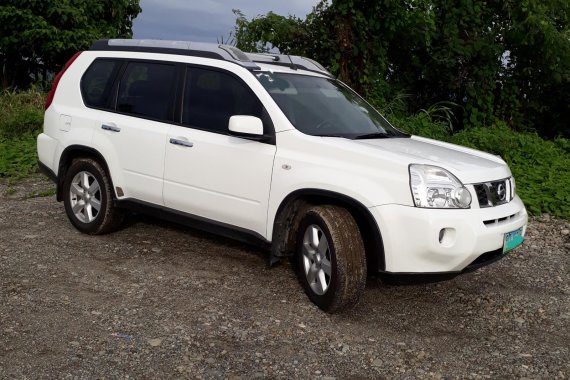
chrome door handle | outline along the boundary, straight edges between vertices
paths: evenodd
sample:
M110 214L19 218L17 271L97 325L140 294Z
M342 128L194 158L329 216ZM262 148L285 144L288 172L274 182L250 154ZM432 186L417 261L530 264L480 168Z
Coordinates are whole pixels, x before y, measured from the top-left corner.
M101 128L104 130L106 130L114 132L120 132L121 130L121 129L115 126L110 125L106 124L102 124Z
M193 147L193 143L188 141L183 140L174 138L170 138L169 142L172 144L181 146L186 147Z

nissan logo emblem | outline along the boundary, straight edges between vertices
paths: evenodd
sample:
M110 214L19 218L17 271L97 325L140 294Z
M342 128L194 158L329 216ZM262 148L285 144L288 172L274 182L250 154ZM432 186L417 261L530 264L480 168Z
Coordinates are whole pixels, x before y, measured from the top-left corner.
M506 189L505 185L501 183L497 186L496 190L498 198L500 201L504 201L506 198Z

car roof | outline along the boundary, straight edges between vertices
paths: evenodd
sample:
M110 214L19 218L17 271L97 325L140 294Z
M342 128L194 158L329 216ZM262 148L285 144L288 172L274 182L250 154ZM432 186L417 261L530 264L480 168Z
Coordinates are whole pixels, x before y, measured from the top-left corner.
M90 47L89 51L128 51L184 55L201 57L228 61L239 65L253 71L260 70L294 72L298 70L320 74L329 77L333 77L321 64L309 58L299 56L269 53L246 53L234 46L221 44L184 41L140 39L107 39L97 41Z

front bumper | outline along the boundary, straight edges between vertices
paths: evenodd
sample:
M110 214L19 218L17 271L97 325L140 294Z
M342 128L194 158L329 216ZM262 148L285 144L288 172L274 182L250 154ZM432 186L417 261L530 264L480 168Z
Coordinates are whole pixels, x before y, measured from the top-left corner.
M384 246L385 274L421 274L432 275L448 273L452 277L463 272L470 271L501 258L505 233L511 232L523 227L523 235L525 234L528 217L525 207L519 197L515 196L514 200L501 206L481 209L428 209L397 205L386 205L374 207L370 209L380 229ZM439 234L444 230L443 239Z

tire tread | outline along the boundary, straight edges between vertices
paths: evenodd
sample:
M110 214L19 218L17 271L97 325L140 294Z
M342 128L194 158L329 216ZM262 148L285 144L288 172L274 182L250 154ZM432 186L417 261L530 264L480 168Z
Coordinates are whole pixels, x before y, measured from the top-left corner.
M66 204L66 210L70 219L76 228L85 233L93 235L101 235L110 233L116 231L121 225L124 219L124 211L118 208L113 205L114 196L112 186L112 182L107 172L99 162L95 159L87 157L81 157L73 160L67 172L64 188L64 202L68 202L69 194L69 183L73 177L77 172L85 169L91 166L102 179L102 183L100 184L101 190L105 192L105 200L103 210L101 210L103 220L96 223L92 226L82 226L74 217Z
M337 270L337 282L338 286L335 290L334 296L328 305L317 305L330 313L334 313L349 309L356 305L365 288L367 275L365 251L364 245L359 228L354 218L349 211L342 207L331 205L321 205L310 208L306 213L306 216L314 215L324 223L329 231L336 254ZM311 292L305 285L306 292ZM304 272L300 274L304 276Z

